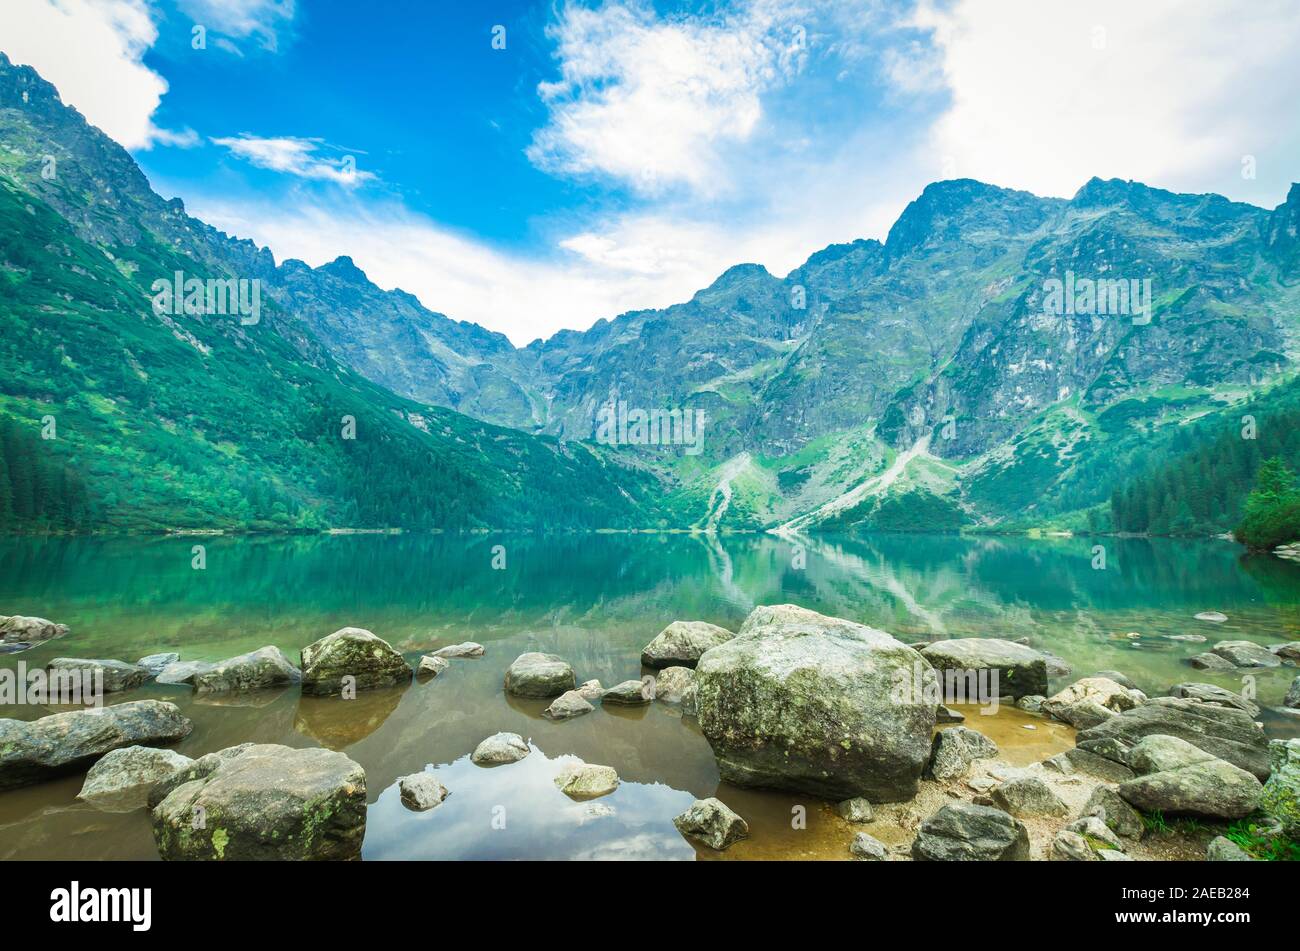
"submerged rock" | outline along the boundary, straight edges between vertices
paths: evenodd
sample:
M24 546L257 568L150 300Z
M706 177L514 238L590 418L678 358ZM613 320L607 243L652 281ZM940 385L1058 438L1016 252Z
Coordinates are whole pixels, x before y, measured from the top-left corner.
M493 735L480 742L471 755L471 761L480 766L495 766L516 762L529 755L530 749L526 741L516 733L502 732Z
M1155 697L1148 702L1079 733L1076 738L1077 746L1124 763L1123 754L1145 736L1159 734L1178 737L1263 779L1269 774L1266 738L1249 715L1242 711L1177 698Z
M104 693L119 692L136 688L148 682L151 677L150 671L143 667L115 660L56 657L45 666L47 671L64 675L72 675L82 678L83 695L88 695L101 676Z
M430 773L422 772L402 777L398 780L400 800L404 806L413 811L426 811L440 805L449 793L445 786Z
M1222 760L1211 760L1152 773L1121 783L1118 792L1125 800L1143 811L1158 811L1172 815L1191 815L1225 819L1239 819L1253 812L1260 803L1263 787L1254 775Z
M146 805L149 791L155 784L192 764L193 760L172 750L140 746L129 746L109 751L89 769L77 798L87 802L104 811L115 812L127 812Z
M274 646L266 646L254 651L214 663L204 670L196 672L192 680L196 693L226 693L278 688L298 683L302 677L301 672L279 648Z
M554 720L564 720L592 712L595 707L576 690L570 690L555 699L543 713L544 717Z
M163 859L210 860L334 860L359 858L366 825L366 778L363 768L343 754L322 749L294 749L279 745L251 745L236 755L220 761L211 773L175 787L150 814L158 850Z
M887 857L887 848L883 843L864 832L859 832L855 836L849 847L850 852L856 859L872 861L884 861Z
M1129 690L1138 690L1137 684L1122 672L1111 670L1103 670L1097 672L1096 677L1106 679L1112 681Z
M1068 814L1068 807L1045 782L1033 776L1017 776L994 787L990 793L993 803L1015 817L1063 816Z
M627 680L610 688L603 694L602 703L609 704L636 706L648 704L655 699L655 681L648 677L641 680Z
M529 652L521 655L511 664L505 675L504 688L507 693L521 697L544 698L555 697L576 687L576 678L573 668L557 655L537 652Z
M737 841L748 836L749 830L746 821L715 797L702 800L696 800L686 811L673 819L674 825L683 835L697 840L717 851L725 850Z
M157 676L167 667L178 662L180 655L175 652L149 654L139 659L135 664L146 669L152 675Z
M1249 641L1222 641L1215 644L1210 652L1231 662L1235 667L1259 668L1280 666L1281 662L1280 658L1267 648Z
M972 672L988 671L990 675L996 673L996 680L989 685L992 696L1008 695L1017 698L1027 695L1046 695L1048 687L1047 658L1040 652L1021 644L997 638L963 638L936 642L921 650L922 655L942 674L950 671L957 675L968 675Z
M66 635L69 629L67 625L56 623L43 618L27 616L17 615L13 616L0 616L0 643L33 645Z
M874 802L902 801L915 796L920 775L929 758L937 687L934 672L918 653L884 632L789 605L756 608L736 637L707 651L697 666L697 703L700 726L717 759L722 779L739 785L792 789L837 800L862 795Z
M433 678L450 667L450 662L442 657L434 655L422 655L416 669L416 676L420 678Z
M386 642L367 630L349 627L339 630L303 648L301 652L302 690L304 694L321 696L341 694L347 686L360 690L411 683L412 672L402 655Z
M659 668L673 666L695 667L704 652L735 637L734 633L718 626L700 621L675 621L658 634L641 652L641 661L644 666Z
M620 781L615 770L608 766L578 763L564 767L554 780L556 786L569 797L576 799L589 799L611 794L618 786Z
M449 659L458 658L472 658L484 656L485 650L482 644L474 642L465 642L460 644L445 646L431 652L432 657Z
M174 704L155 700L141 700L105 707L55 714L28 722L0 718L0 791L44 781L81 769L111 750L134 745L169 744L180 740L191 732L192 724Z
M1228 620L1227 616L1221 612L1213 611L1209 611L1196 614L1194 619L1215 623L1222 623Z
M155 678L157 683L170 685L191 684L196 676L212 667L209 662L191 661L185 662L173 662L166 665L157 673Z
M1021 861L1030 859L1029 833L1023 823L999 809L955 801L945 805L922 824L912 846L913 859L920 861Z
M1235 670L1236 666L1230 661L1216 654L1206 652L1194 655L1188 659L1188 663L1193 667L1200 670L1223 671Z

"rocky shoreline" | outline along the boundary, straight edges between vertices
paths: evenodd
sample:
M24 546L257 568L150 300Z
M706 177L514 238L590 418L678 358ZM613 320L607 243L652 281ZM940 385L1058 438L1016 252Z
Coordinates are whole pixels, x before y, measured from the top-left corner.
M1300 740L1267 740L1253 699L1192 680L1170 686L1167 697L1147 697L1118 670L1080 679L1047 697L1048 676L1060 677L1065 663L1022 642L970 637L910 647L885 632L787 604L756 608L736 633L695 620L674 622L646 645L640 659L653 673L606 688L552 653L522 653L505 670L501 689L511 696L549 703L542 716L561 723L596 709L668 704L697 721L724 781L738 787L782 790L825 800L846 827L843 858L865 860L1125 861L1164 858L1250 859L1241 842L1256 850L1299 838ZM147 810L158 853L168 859L354 859L360 857L367 810L365 770L343 753L248 742L192 759L168 749L194 728L172 702L135 700L24 721L0 720L0 791L85 772L80 800L106 812ZM183 661L175 653L150 655L135 662L63 657L48 662L47 672L97 677L106 692L128 692L154 680L216 697L290 688L312 697L354 697L356 692L431 680L486 653L474 642L441 647L411 664L387 642L362 628L343 628L303 648L297 664L273 645L215 663ZM1013 765L980 726L981 714L1011 706L1027 721L1048 721L1074 732L1074 746L1037 762ZM745 816L715 797L699 799L672 820L681 836L720 852L755 834ZM1300 645L1223 641L1205 653L1239 669L1297 664ZM554 776L556 789L579 803L615 792L621 781L613 767L578 761ZM469 759L481 769L511 768L533 749L519 733L486 736ZM398 779L402 805L416 813L436 809L454 791L423 770ZM41 619L1 618L19 637L64 635L68 629ZM953 686L994 684L999 691L968 705L953 703ZM1186 836L1149 835L1172 822L1195 830ZM1283 701L1288 709L1300 707L1299 677Z

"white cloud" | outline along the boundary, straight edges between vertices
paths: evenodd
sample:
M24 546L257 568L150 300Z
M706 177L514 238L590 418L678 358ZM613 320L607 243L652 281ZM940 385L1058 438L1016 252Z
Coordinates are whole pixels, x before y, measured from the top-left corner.
M64 102L77 108L93 124L128 149L148 148L156 142L186 146L196 141L192 132L173 133L155 126L152 118L169 84L141 61L158 36L147 0L5 0L0 5L0 47L16 63L30 65L57 87Z
M279 31L292 23L295 15L295 0L178 0L179 8L199 24L210 30L238 39L254 37L262 48L274 52L279 47ZM237 55L242 55L237 46L227 40L217 40L215 44Z
M956 174L1047 195L1070 195L1091 176L1130 178L1176 190L1214 191L1245 200L1278 201L1295 170L1300 134L1295 118L1295 90L1300 87L1300 18L1294 0L1264 0L1248 4L1211 0L1191 6L1173 0L1096 0L1087 4L1038 0L962 0L944 9L924 5L915 22L932 31L944 81L952 93L951 106L934 126L932 151L951 158ZM1244 155L1258 156L1259 181L1242 180L1239 169Z
M660 20L645 0L630 0L593 9L573 3L566 4L547 34L555 41L561 79L541 84L539 93L550 109L549 123L537 132L527 154L538 167L563 174L608 176L649 195L677 184L708 194L727 189L720 156L728 144L749 140L762 116L762 93L793 78L804 59L807 38L793 4L755 0L717 17L679 17Z
M244 133L239 136L213 138L212 142L227 149L232 153L257 167L292 175L305 179L329 181L350 188L375 178L373 173L357 169L354 156L345 155L337 159L324 158L317 155L321 140L290 137L263 138Z

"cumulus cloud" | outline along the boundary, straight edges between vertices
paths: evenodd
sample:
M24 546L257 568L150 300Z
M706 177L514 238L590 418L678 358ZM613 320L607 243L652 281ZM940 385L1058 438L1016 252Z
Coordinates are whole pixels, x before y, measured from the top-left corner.
M57 87L64 102L76 107L90 122L128 149L146 149L154 144L191 145L197 140L192 131L174 132L158 128L152 118L169 84L141 61L158 36L150 5L142 0L7 0L0 4L0 48L16 63L30 65Z
M322 140L293 137L258 137L246 133L236 137L216 137L211 142L226 149L254 166L310 180L328 181L350 188L375 178L373 173L356 169L355 156L345 155L338 158L328 158L317 155Z
M235 39L254 38L263 49L273 52L279 49L280 32L292 24L295 14L295 0L178 0L178 7L195 22L210 30ZM217 45L241 56L239 48L227 40L218 40Z

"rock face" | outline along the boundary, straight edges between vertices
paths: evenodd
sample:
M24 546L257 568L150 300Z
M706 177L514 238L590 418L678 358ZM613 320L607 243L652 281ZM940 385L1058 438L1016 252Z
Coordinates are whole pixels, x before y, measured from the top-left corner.
M151 677L150 671L143 667L114 660L59 657L47 663L46 670L52 673L71 674L82 678L83 693L92 689L98 678L102 676L103 692L110 693L133 689L147 683Z
M1300 837L1300 737L1284 740L1272 740L1269 745L1269 754L1272 773L1265 785L1260 805L1263 812L1281 824L1286 833L1294 837Z
M359 690L408 684L412 677L412 670L399 652L386 642L369 631L357 628L343 628L303 648L301 652L303 693L313 695L334 695L342 693L345 687L345 678L354 678L346 682Z
M435 657L452 659L453 658L482 657L485 653L483 645L473 642L465 642L460 644L445 646L430 653Z
M1045 782L1029 775L1010 779L993 788L990 794L994 804L1011 815L1018 817L1063 816L1068 814L1068 807Z
M648 704L655 699L655 681L648 677L641 680L631 680L622 682L610 688L603 694L602 702L606 704L636 706Z
M489 737L482 741L471 755L471 762L481 766L496 766L516 762L527 756L531 749L519 734L503 732Z
M1169 689L1169 696L1220 706L1229 707L1241 710L1254 717L1260 713L1258 705L1231 691L1215 685L1195 682L1178 683Z
M176 786L151 813L155 841L163 859L209 860L342 860L359 858L366 821L366 778L363 768L343 754L322 749L296 749L270 744L249 746L236 755L220 760L211 773Z
M715 797L702 800L696 800L687 811L675 817L673 823L683 835L697 840L717 851L725 850L737 841L748 836L749 830L746 821Z
M1048 689L1047 659L1043 654L1027 646L1006 640L994 638L967 638L934 642L920 652L941 675L949 671L959 675L974 671L996 672L996 683L989 682L989 691L993 697L1008 695L1015 697L1038 694L1046 696Z
M1267 778L1269 771L1266 739L1249 715L1239 710L1215 706L1184 699L1164 697L1157 698L1081 732L1076 736L1076 745L1109 758L1117 758L1116 751L1127 751L1146 735L1161 734L1178 737L1221 759L1246 770L1261 779Z
M1211 760L1152 773L1121 783L1118 792L1125 800L1141 810L1224 819L1239 819L1253 812L1259 804L1263 790L1262 784L1250 773L1222 760Z
M704 652L735 637L735 633L714 625L699 621L675 621L658 634L641 652L641 661L644 666L659 668L673 666L695 667Z
M34 645L67 634L69 629L66 625L58 624L42 618L16 615L17 616L0 616L0 643Z
M565 794L571 798L582 800L603 796L613 792L618 786L620 781L615 770L608 766L579 763L565 766L554 780L556 786Z
M530 652L521 655L512 663L506 673L504 685L507 693L522 697L545 698L557 696L576 687L576 678L573 668L558 656L544 653Z
M84 767L111 750L134 745L171 744L191 733L192 724L174 704L153 700L142 700L95 709L80 710L47 716L32 722L0 719L0 791L47 780Z
M922 824L912 846L912 857L918 861L1021 861L1030 859L1029 833L1023 823L999 809L955 801L944 806Z
M448 790L430 773L423 772L399 778L400 801L409 809L416 811L425 811L440 805L448 795Z
M192 759L170 750L139 746L129 746L110 751L90 768L77 798L87 802L104 811L115 812L127 812L146 805L149 791L154 785L193 763Z
M1133 708L1138 705L1128 689L1116 682L1102 677L1083 678L1044 701L1041 706L1042 711L1077 728L1085 729L1108 718L1112 715Z
M195 674L192 681L196 693L225 693L280 688L299 683L302 678L301 672L279 648L274 646L266 646L257 650L218 662Z
M594 706L584 698L578 690L570 690L555 699L542 715L549 719L562 721L594 711Z
M902 801L913 797L930 752L930 737L935 721L936 675L918 653L883 632L790 605L755 608L736 637L709 650L701 659L696 672L698 719L713 750L723 779L739 785L792 789L837 800L862 795L874 802Z
M139 659L135 664L144 668L156 677L168 666L178 662L180 655L174 652L166 652L148 655Z
M1215 644L1210 652L1225 659L1236 667L1275 667L1281 664L1280 658L1267 648L1249 641L1222 641Z

